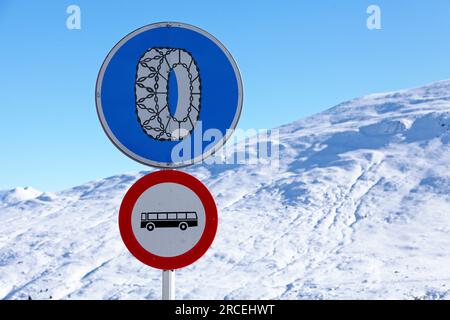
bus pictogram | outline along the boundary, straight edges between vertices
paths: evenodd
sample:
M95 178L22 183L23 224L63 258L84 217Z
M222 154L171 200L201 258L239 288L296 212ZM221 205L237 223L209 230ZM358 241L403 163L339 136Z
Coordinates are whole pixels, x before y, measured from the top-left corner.
M156 228L178 228L184 232L188 227L198 227L198 219L197 212L191 211L189 212L181 211L179 212L141 212L141 228L145 228L149 231L152 231Z

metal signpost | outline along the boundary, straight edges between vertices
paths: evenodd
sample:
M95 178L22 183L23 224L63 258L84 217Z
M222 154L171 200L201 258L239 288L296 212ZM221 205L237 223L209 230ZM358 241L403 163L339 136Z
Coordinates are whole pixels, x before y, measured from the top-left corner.
M223 146L236 126L241 113L243 96L242 82L238 68L230 53L218 40L204 30L182 23L164 22L149 25L136 30L126 36L116 44L107 56L99 72L96 89L96 103L99 119L106 134L116 147L129 157L143 164L166 169L184 167L200 161L213 154ZM217 211L214 200L207 188L193 176L174 170L163 170L143 176L126 193L119 211L119 225L122 238L129 251L140 261L152 267L163 270L163 299L174 299L175 270L193 263L205 253L213 241L217 227ZM219 138L212 139L208 133L214 132Z
M162 299L165 300L174 300L175 298L175 270L163 270L162 281Z

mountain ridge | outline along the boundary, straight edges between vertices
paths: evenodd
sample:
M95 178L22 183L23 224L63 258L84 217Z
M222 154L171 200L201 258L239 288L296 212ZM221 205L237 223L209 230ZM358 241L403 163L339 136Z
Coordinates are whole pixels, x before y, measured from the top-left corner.
M395 91L383 92L375 93L345 101L318 113L275 128L273 129L280 129L282 130L293 125L298 125L298 123L307 122L311 118L322 117L325 115L332 114L343 111L339 109L349 106L354 109L354 103L362 103L366 104L368 99L373 98L379 99L388 97L398 99L403 94L410 96L418 95L421 92L428 92L426 95L428 98L431 93L434 93L433 97L435 97L439 100L443 100L450 101L450 79L442 80L431 82L423 86L419 86ZM12 192L17 189L21 189L34 188L31 186L17 186L16 188L0 190L0 196L7 192ZM99 181L105 179L104 177L86 182L78 186L82 186L93 181ZM56 191L56 193L75 188L75 187ZM152 169L141 172L146 173L153 171ZM107 179L111 178L117 175L112 176L105 178ZM416 104L420 101L414 100ZM36 192L41 192L35 188ZM429 100L423 101L428 103ZM135 172L128 172L131 174ZM442 94L446 92L446 95ZM303 127L299 128L303 130Z

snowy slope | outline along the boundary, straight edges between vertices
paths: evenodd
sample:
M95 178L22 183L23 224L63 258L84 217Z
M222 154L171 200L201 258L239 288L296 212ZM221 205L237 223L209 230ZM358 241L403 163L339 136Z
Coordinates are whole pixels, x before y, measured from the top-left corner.
M450 298L450 81L442 81L420 88L367 96L344 103L317 115L280 127L280 168L261 165L197 165L186 170L202 180L212 191L218 203L220 217L218 234L212 247L203 258L191 266L177 272L177 297L189 299L231 299L402 298ZM160 272L142 265L127 252L120 239L117 223L118 207L125 192L144 172L119 175L92 182L53 194L6 191L0 193L0 299L49 299L81 298L86 299L160 299ZM18 198L7 195L22 193Z

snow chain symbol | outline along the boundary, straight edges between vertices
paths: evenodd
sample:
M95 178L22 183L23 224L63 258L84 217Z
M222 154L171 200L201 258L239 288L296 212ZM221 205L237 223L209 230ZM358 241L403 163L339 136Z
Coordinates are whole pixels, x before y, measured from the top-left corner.
M151 48L144 53L137 65L137 71L135 85L136 111L139 123L146 134L155 139L163 141L170 140L181 140L192 132L199 118L201 106L201 82L198 68L191 54L187 50L176 48ZM177 100L176 109L172 111L169 105L169 90L177 90ZM169 78L176 76L178 88L169 88Z

